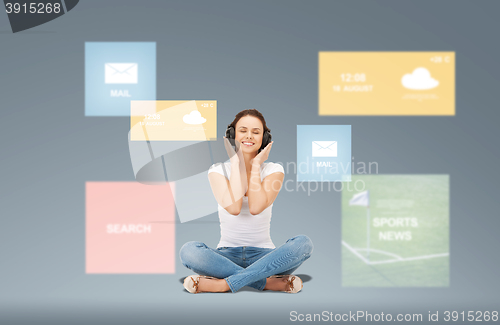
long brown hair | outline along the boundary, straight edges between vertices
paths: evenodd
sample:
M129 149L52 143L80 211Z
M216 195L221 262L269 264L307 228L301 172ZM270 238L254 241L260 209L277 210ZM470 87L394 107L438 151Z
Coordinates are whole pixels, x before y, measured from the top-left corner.
M231 124L230 123L229 127L233 126L234 130L237 123L242 117L247 116L249 115L257 118L262 122L264 130L263 129L264 134L267 131L271 131L267 126L263 115L258 110L254 109L246 109L236 114L235 118Z

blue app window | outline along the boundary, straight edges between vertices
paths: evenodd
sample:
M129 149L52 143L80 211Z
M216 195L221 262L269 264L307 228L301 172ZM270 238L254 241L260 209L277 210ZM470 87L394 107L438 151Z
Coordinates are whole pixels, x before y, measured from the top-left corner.
M85 42L85 116L130 116L131 109L130 104L131 100L156 100L156 42Z
M351 181L351 125L297 125L297 181L313 181L322 182L345 181Z

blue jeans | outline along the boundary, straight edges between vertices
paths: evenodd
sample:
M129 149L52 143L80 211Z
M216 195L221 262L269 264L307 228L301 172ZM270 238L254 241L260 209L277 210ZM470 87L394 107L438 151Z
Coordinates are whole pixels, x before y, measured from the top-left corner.
M310 257L313 249L312 241L306 235L300 235L289 239L286 243L275 249L245 246L241 247L221 247L217 249L213 249L200 242L191 241L183 245L180 251L180 258L183 265L198 274L226 280L232 292L236 292L244 286L249 286L258 290L263 290L266 284L266 278L273 275L290 274L294 272L302 263Z

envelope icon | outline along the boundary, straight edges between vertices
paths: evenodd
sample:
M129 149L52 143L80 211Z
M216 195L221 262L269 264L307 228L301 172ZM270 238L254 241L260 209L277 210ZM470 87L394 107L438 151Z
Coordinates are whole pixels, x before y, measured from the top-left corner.
M312 144L312 157L337 157L337 141L313 141Z
M138 84L138 63L105 63L105 84Z

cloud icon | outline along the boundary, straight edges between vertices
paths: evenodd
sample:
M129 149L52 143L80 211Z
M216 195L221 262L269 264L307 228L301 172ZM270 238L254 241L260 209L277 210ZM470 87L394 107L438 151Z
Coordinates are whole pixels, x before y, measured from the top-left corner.
M439 81L432 78L429 71L426 68L420 67L414 70L411 74L406 74L403 76L401 81L403 86L406 88L414 90L425 90L434 88L439 85Z
M195 110L194 110L189 114L187 114L183 116L183 120L186 124L190 124L194 125L198 124L202 124L206 122L206 119L202 117L200 112Z

